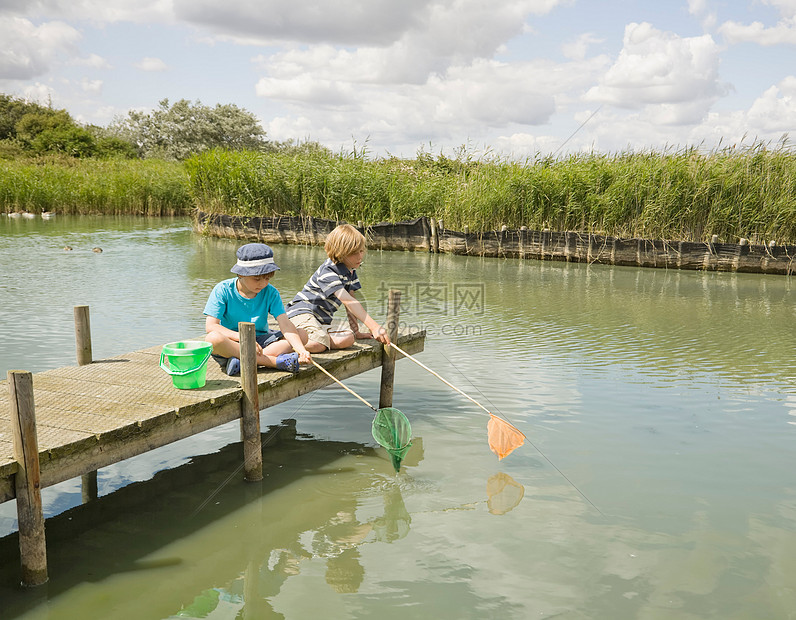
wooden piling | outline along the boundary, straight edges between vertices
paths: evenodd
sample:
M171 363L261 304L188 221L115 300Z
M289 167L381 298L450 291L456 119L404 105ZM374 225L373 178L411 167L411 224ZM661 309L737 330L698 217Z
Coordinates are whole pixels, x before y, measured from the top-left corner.
M89 306L85 305L74 306L74 314L77 362L79 366L86 365L92 363L92 349L89 310Z
M431 244L430 251L433 253L439 253L439 232L435 218L430 218L429 222L431 231Z
M73 308L74 315L77 363L81 366L92 363L93 359L91 338L89 305L80 305ZM98 493L97 472L93 471L81 476L81 483L82 503L87 503L92 500L97 499Z
M380 390L379 404L379 408L388 407L392 407L394 380L396 354L394 348L385 348L382 352L382 366ZM390 289L388 295L388 306L386 328L391 341L397 340L400 315L400 305L401 291L396 289Z
M12 371L7 372L10 395L14 453L18 468L15 478L15 489L17 504L20 555L21 559L21 581L23 586L36 586L46 583L48 579L45 531L41 497L41 487L39 455L36 427L32 374L26 371Z
M241 434L243 443L244 471L244 479L249 482L256 482L263 479L262 468L262 450L260 429L259 402L256 351L256 335L254 322L239 322L239 335L241 354L241 383L243 391L243 396L241 402Z
M81 495L82 503L85 504L98 498L98 481L97 470L81 475Z

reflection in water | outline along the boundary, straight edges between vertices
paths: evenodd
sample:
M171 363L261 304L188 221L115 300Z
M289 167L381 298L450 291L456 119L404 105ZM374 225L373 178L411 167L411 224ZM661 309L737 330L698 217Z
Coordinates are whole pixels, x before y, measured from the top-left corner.
M228 477L241 458L241 444L229 444L216 453L195 457L188 464L158 473L152 481L132 484L111 494L47 520L50 578L45 592L52 614L63 608L66 618L77 597L86 617L174 617L203 618L216 609L270 610L269 599L277 595L286 579L300 575L303 564L322 560L326 565L326 582L337 592L356 592L365 576L358 549L362 544L390 544L407 536L411 520L402 496L402 479L391 476L389 462L378 458L374 451L359 444L316 440L296 432L295 420L286 420L263 434L265 480L251 485ZM13 559L0 565L0 598L4 603L4 618L15 617L27 608L41 606L41 599L11 588L19 567L16 534L0 539L1 557ZM110 610L123 606L133 582L158 576L172 585L146 601L139 601L129 614L113 615ZM345 478L336 495L303 492L304 477L317 478ZM84 585L116 579L127 583L121 590L111 590L100 600L93 600ZM384 505L380 515L365 519L357 517L362 497L378 497ZM422 441L411 450L413 463L422 461ZM220 585L219 577L231 577L227 585ZM97 552L109 545L115 553ZM197 587L209 580L213 587ZM354 467L343 464L353 457ZM212 496L210 504L201 500Z
M515 508L523 498L525 489L522 485L518 483L509 475L503 472L499 472L487 480L488 509L490 513L500 515L505 514Z
M211 588L200 593L171 618L204 618L224 606L226 615L230 608L238 610L237 617L266 618L285 617L273 609L271 600L278 595L287 581L301 575L302 565L320 561L325 563L324 579L334 592L341 593L357 593L365 576L359 549L361 545L371 543L392 543L403 538L409 533L411 518L404 504L400 482L387 477L379 492L383 499L383 515L360 522L357 516L360 493L374 490L365 486L350 488L347 494L338 496L334 504L337 511L329 516L315 515L325 520L315 527L298 532L281 546L268 550L264 548L256 553L249 553L245 571L228 586ZM301 505L284 507L285 519L295 510L301 511ZM415 459L423 459L416 448L413 452ZM360 483L372 482L361 478Z

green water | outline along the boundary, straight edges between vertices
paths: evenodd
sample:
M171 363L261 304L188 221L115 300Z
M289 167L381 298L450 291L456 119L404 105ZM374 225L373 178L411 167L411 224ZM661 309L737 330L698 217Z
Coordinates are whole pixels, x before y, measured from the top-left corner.
M403 289L405 322L430 330L422 361L525 432L528 443L500 462L487 446L485 413L406 359L397 366L394 403L411 421L415 441L400 475L394 475L387 455L370 438L371 411L340 389L327 389L263 411L265 480L258 485L243 484L238 424L227 425L99 471L100 499L82 506L79 479L44 490L51 582L31 591L20 590L14 502L0 505L0 618L513 618L792 619L796 605L796 485L794 480L796 292L790 278L372 251L359 272L371 314L383 318L386 289ZM0 365L37 371L74 363L73 305L89 304L95 358L185 338L203 331L202 307L215 281L228 277L237 241L199 238L186 221L107 218L28 220L0 217ZM274 246L280 271L272 282L288 300L325 256L319 248ZM378 370L349 381L354 390L377 400Z

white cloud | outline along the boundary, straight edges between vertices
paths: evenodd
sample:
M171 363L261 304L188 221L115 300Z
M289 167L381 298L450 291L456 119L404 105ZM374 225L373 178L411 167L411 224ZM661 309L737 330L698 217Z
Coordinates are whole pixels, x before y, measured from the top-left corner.
M703 26L706 30L712 29L715 25L717 18L716 12L711 10L710 9L709 0L688 0L688 5L689 13L700 19Z
M559 138L542 135L536 135L525 132L518 132L508 135L499 135L492 141L492 145L496 151L503 153L512 158L517 159L532 158L538 153L553 153L563 141Z
M175 0L174 9L178 18L192 23L211 27L214 32L268 42L285 41L328 42L342 44L367 43L376 45L392 43L404 31L420 22L420 13L427 4L427 0L405 0L399 3L391 0L322 0L298 2L291 0L240 0L234 3L220 3L216 0Z
M353 137L369 137L374 148L393 147L413 150L421 143L472 140L489 140L508 131L521 132L520 127L547 125L556 110L557 103L575 101L578 94L606 68L608 60L602 56L587 61L559 64L546 61L507 64L491 60L478 60L466 66L452 66L443 75L431 74L424 84L374 84L322 79L323 73L313 74L299 73L295 78L271 79L260 83L260 94L280 99L294 111L296 120L283 116L268 124L267 131L271 137L278 140L307 135L312 127L312 138L343 146Z
M545 14L558 5L573 0L505 0L491 4L478 0L407 0L403 2L392 0L332 0L296 3L289 0L242 0L231 6L211 0L176 0L177 15L188 22L212 28L216 38L247 44L295 43L313 46L321 44L355 46L387 50L386 58L408 60L440 71L453 62L460 63L478 57L489 57L509 39L525 32L527 16ZM407 71L402 62L399 71Z
M47 22L37 26L27 19L12 17L0 17L0 38L3 42L0 52L0 79L27 80L47 73L60 54L67 53L72 54L76 53L76 45L81 38L81 34L69 25L58 21Z
M45 104L51 99L54 94L53 89L47 85L36 82L27 86L22 89L22 95L26 100L35 102Z
M92 53L86 57L74 59L71 63L78 66L86 66L95 69L113 69L112 65L107 60L96 54Z
M730 44L745 42L750 42L765 46L782 45L780 44L792 45L796 44L796 18L791 17L779 21L775 26L767 27L762 23L757 21L747 25L732 21L726 22L720 26L719 31Z
M748 118L750 126L759 128L764 132L777 134L777 132L786 133L796 128L796 76L789 76L781 81L778 85L770 87L753 103L748 112Z
M765 4L775 7L779 11L781 18L774 26L768 27L758 20L747 25L736 21L728 21L721 25L719 31L730 44L746 42L752 42L763 46L786 45L796 45L796 0L760 0Z
M588 49L591 45L598 43L602 43L603 39L597 37L590 33L581 34L576 40L562 44L562 52L565 57L574 60L582 60L587 57Z
M657 30L647 23L626 25L624 40L624 46L614 64L605 74L597 86L590 89L586 96L586 100L603 102L630 109L638 109L647 106L662 106L655 115L660 122L682 123L697 120L726 89L718 80L719 50L710 35L686 38ZM681 110L675 110L674 106L680 106Z
M134 64L136 68L146 72L155 72L166 71L168 68L165 62L158 58L150 57L146 57Z
M90 80L84 77L80 82L80 86L83 91L88 94L95 95L101 94L103 84L103 80Z
M30 17L42 17L86 21L98 23L132 22L136 23L159 22L173 22L173 0L10 0L5 0L3 8L6 12L24 14Z
M776 7L780 12L782 16L786 18L791 17L796 17L796 0L762 0L763 3Z

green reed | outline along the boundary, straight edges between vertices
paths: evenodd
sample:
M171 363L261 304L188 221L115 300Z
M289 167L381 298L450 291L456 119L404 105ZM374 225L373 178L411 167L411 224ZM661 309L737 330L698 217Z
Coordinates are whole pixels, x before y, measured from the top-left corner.
M460 153L455 159L420 154L415 160L389 159L370 160L354 155L209 152L186 162L195 204L205 211L241 215L303 215L369 223L404 220L424 215L442 219L447 229L493 230L500 227L583 231L626 237L703 240L714 234L729 241L740 237L796 241L796 153L786 148L770 149L759 143L751 147L702 153L693 148L669 153L634 153L574 155L563 159L540 158L523 162L496 159L474 160Z
M581 231L615 236L705 241L715 234L729 242L740 237L796 243L796 152L790 148L756 144L746 148L701 152L696 149L665 152L572 155L564 158L539 157L521 162L496 158L475 158L462 151L453 158L420 153L415 159L370 159L361 154L332 154L326 151L264 153L212 150L180 163L152 160L0 160L0 211L168 215L188 213L195 207L207 212L235 215L299 215L368 223L406 220L421 216L436 217L449 229L479 231L526 226L531 230Z
M50 211L67 214L110 214L172 215L188 213L192 206L187 176L181 164L156 160L102 160L58 158L35 160L0 160L0 210L8 212L15 211L43 212Z

